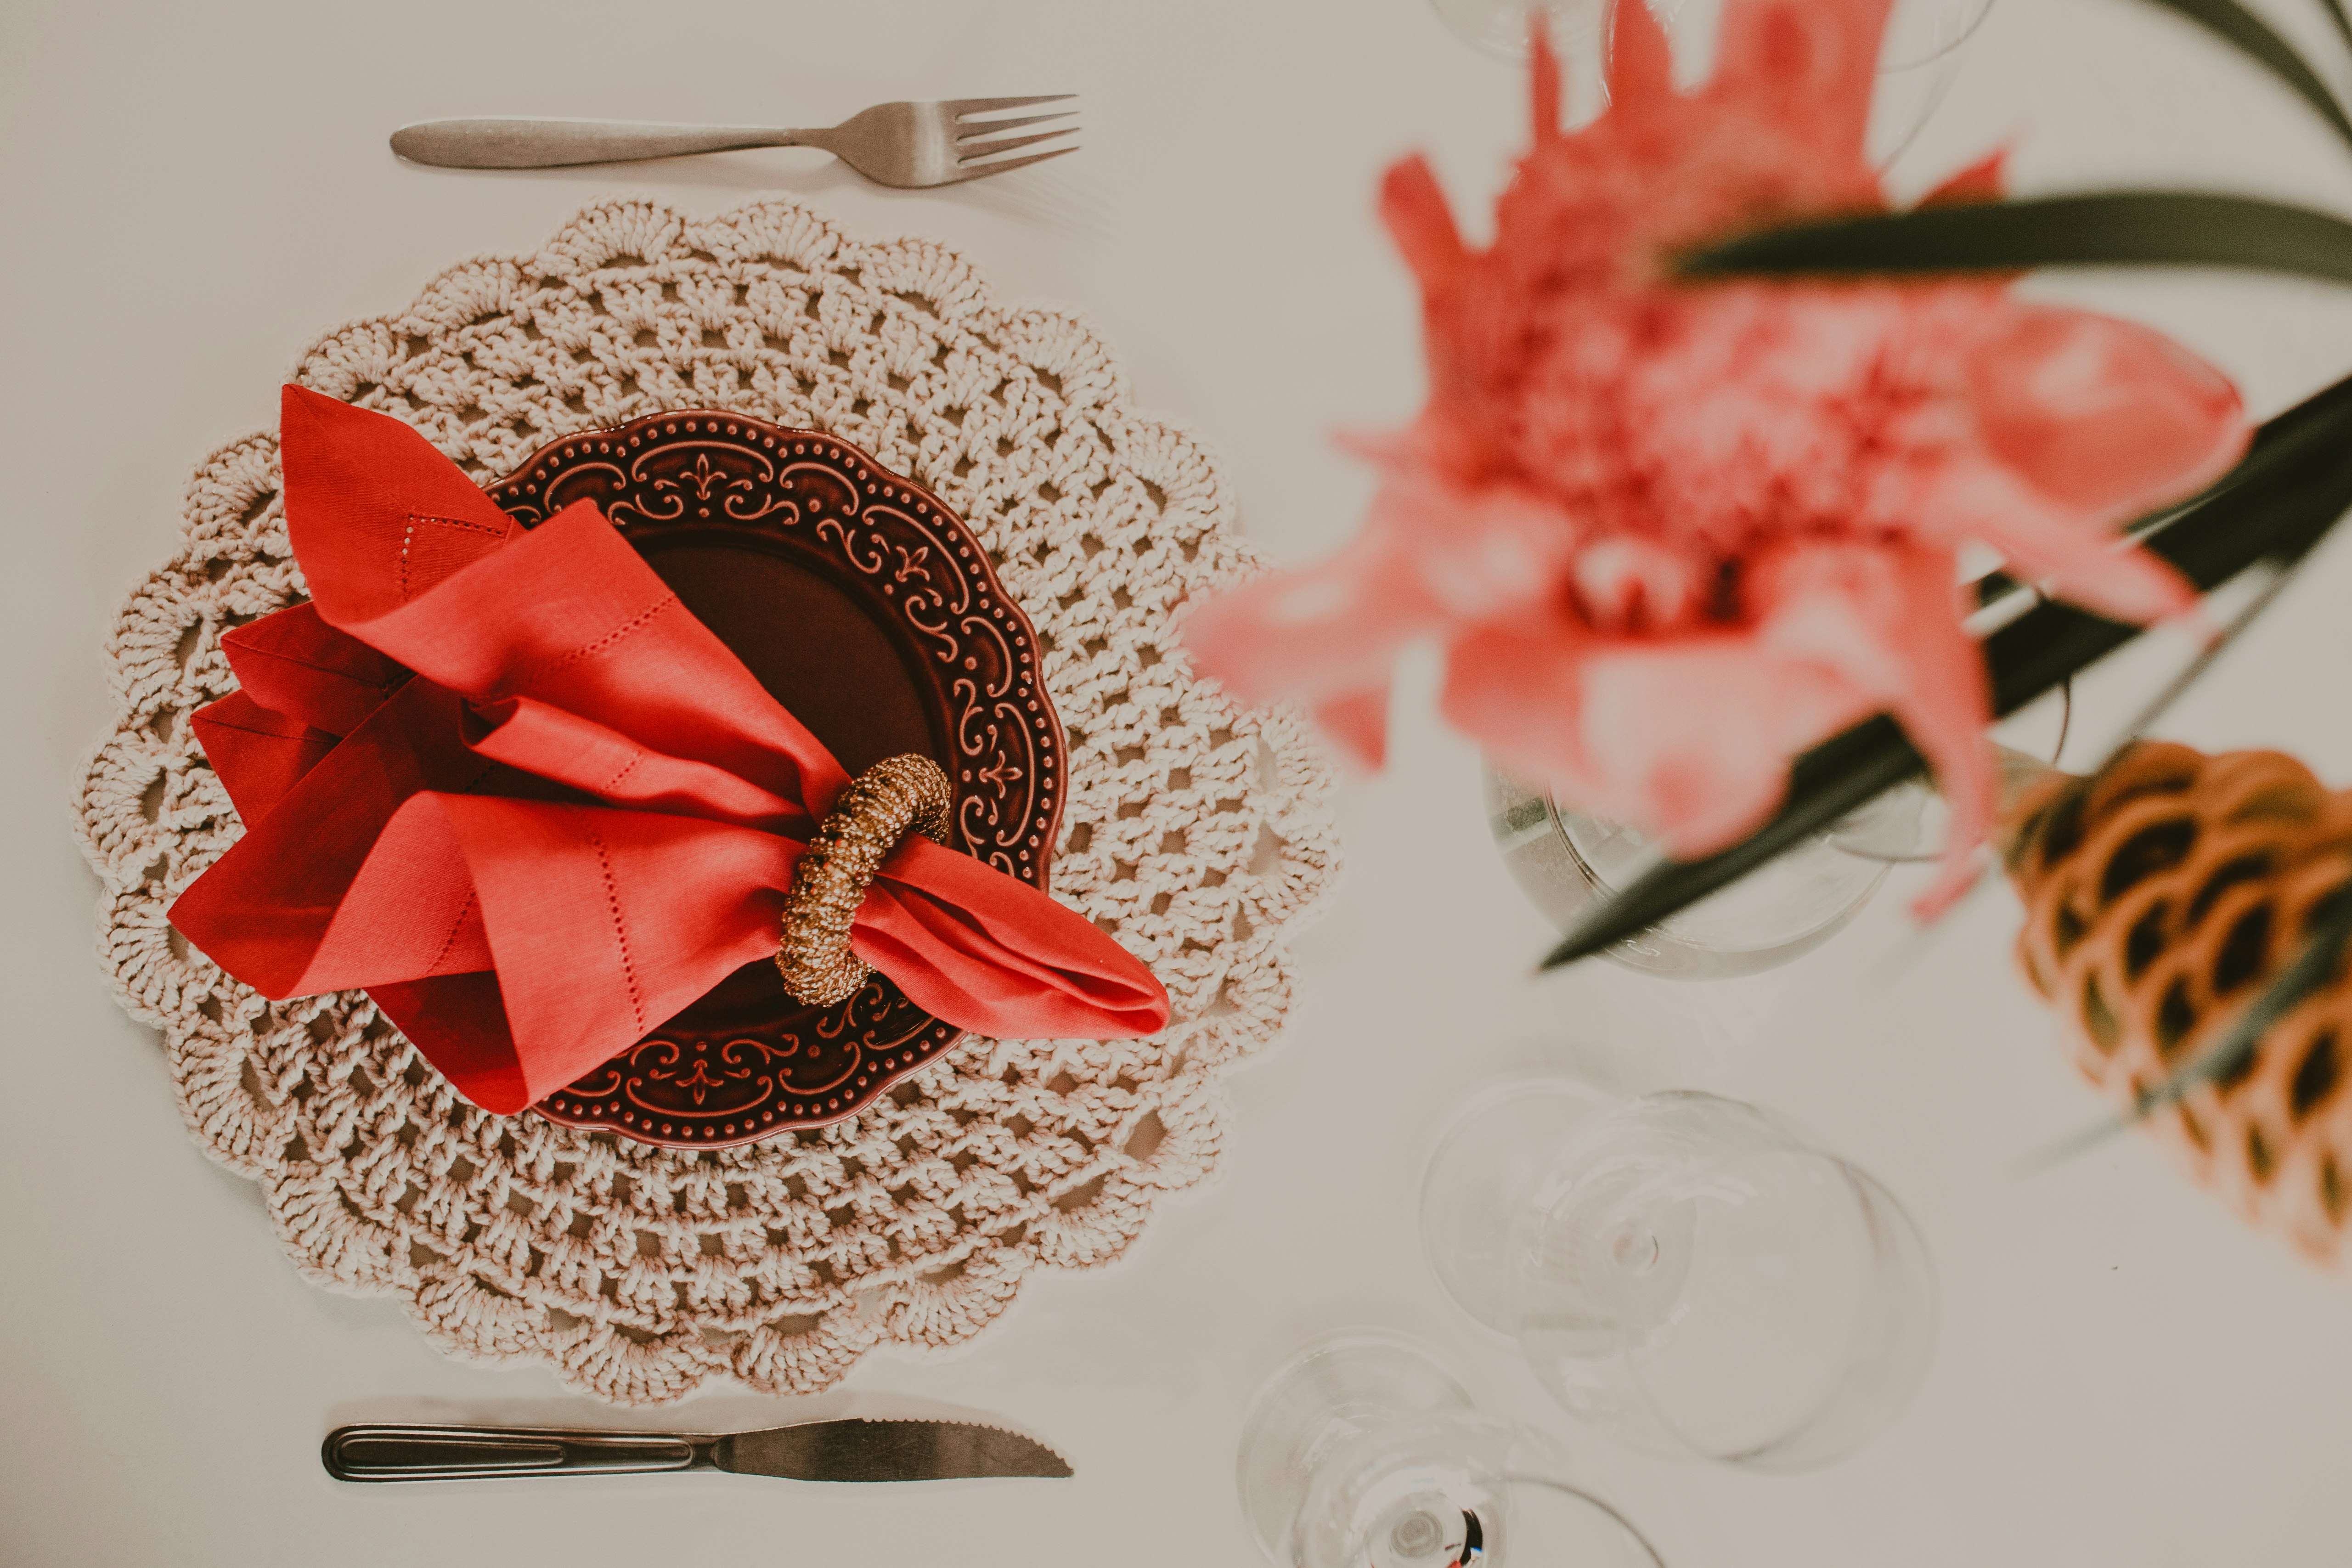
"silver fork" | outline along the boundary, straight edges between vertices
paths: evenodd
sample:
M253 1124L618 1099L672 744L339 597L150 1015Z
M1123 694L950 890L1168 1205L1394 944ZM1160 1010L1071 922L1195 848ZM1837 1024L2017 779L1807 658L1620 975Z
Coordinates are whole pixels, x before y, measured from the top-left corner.
M509 118L452 119L410 124L393 132L391 149L403 159L434 166L468 168L539 168L656 158L747 148L808 146L829 152L877 184L901 188L934 187L992 175L1077 151L1074 144L1013 159L1000 155L1077 132L1071 126L1024 136L1002 136L1003 132L1071 117L1076 110L994 121L974 116L1072 99L1067 94L874 105L830 130Z

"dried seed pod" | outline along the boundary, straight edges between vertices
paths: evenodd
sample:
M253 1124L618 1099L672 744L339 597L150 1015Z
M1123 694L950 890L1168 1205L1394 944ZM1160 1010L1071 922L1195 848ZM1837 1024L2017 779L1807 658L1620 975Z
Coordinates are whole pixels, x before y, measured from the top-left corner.
M2011 814L2011 874L2029 910L2018 950L2029 981L2079 1025L2076 1059L2083 1071L2126 1110L2164 1082L2212 1038L2211 1029L2261 993L2265 981L2295 956L2334 898L2352 884L2352 795L2327 791L2300 762L2273 751L2207 755L2176 743L2142 742L2086 785L2055 773L2024 794ZM2219 1189L2250 1222L2281 1231L2315 1258L2335 1258L2352 1207L2352 971L2342 970L2266 1031L2252 1056L2147 1119L2200 1179Z

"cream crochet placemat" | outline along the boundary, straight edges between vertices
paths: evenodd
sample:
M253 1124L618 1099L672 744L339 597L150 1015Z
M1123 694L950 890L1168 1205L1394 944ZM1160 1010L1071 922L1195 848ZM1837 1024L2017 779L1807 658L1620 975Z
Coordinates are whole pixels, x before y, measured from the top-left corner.
M1170 622L1186 595L1253 568L1216 466L1188 436L1133 413L1105 345L1067 315L1003 306L959 254L919 239L859 243L803 204L772 200L699 222L657 203L614 200L585 208L534 255L461 263L402 311L331 332L293 373L303 384L406 419L479 479L501 473L551 438L674 406L712 406L842 435L930 489L963 514L1039 628L1047 683L1069 732L1072 784L1052 886L1150 964L1172 994L1174 1023L1160 1037L1124 1042L971 1040L848 1123L725 1152L668 1152L464 1103L360 994L272 1005L226 976L167 927L169 902L239 834L234 812L191 737L188 713L232 688L218 635L303 595L283 526L274 434L235 441L198 466L187 494L184 548L131 596L110 644L118 729L94 757L79 806L85 849L104 880L101 947L125 1007L161 1030L187 1124L211 1156L261 1184L278 1235L302 1271L330 1289L394 1295L437 1344L467 1358L548 1361L572 1387L620 1404L670 1401L720 1372L766 1393L820 1390L877 1342L938 1346L966 1339L1004 1309L1033 1266L1097 1266L1122 1251L1160 1195L1200 1180L1220 1148L1223 1071L1278 1032L1293 990L1284 933L1326 891L1337 861L1326 764L1294 717L1247 713L1192 679Z

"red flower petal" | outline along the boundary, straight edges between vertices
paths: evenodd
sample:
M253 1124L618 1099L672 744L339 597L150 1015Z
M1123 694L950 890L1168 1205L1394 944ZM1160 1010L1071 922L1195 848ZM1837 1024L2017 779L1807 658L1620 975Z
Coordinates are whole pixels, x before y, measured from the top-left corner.
M2188 606L2188 586L2153 556L2119 545L2114 525L2226 472L2249 438L2237 395L2221 375L2145 328L2012 300L2003 279L1684 285L1666 276L1674 249L1745 227L1886 205L1863 146L1888 0L1727 0L1715 79L1699 93L1676 93L1664 32L1641 4L1618 6L1608 112L1572 134L1559 131L1558 69L1538 33L1530 72L1536 141L1498 204L1495 245L1469 251L1425 163L1413 159L1390 171L1381 212L1423 289L1430 403L1407 437L1377 451L1385 482L1365 538L1330 563L1202 605L1187 630L1203 667L1245 698L1305 698L1358 755L1375 755L1388 661L1405 642L1434 632L1449 645L1444 712L1504 764L1577 806L1660 836L1680 854L1717 847L1754 827L1780 796L1793 754L1872 710L1895 713L1935 765L1956 815L1950 891L1991 810L1984 672L1955 601L1952 552L1969 540L1999 548L2016 570L2110 616L2150 619ZM1930 201L1984 200L2000 189L1998 154L1956 174Z
M2050 495L2085 513L2135 513L2194 491L2227 471L2244 452L2249 435L2238 393L2218 372L2146 327L2077 311L2020 304L1966 358L1968 390L1985 442L1991 454Z

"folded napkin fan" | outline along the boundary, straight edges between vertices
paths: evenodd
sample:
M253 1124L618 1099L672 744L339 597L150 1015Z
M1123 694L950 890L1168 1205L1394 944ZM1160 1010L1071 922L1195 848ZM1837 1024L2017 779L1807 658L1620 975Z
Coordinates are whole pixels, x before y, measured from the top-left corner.
M785 898L804 843L849 780L838 763L688 610L588 501L526 531L415 432L393 419L290 385L282 396L281 451L289 534L313 598L225 635L223 646L242 689L195 714L195 733L247 830L172 907L172 923L226 970L272 999L361 987L471 1101L495 1113L516 1111L619 1054L738 968L776 953ZM992 1037L1117 1038L1156 1033L1169 1019L1167 994L1147 968L1091 923L1030 885L911 833L881 867L856 913L851 948L937 1018Z

